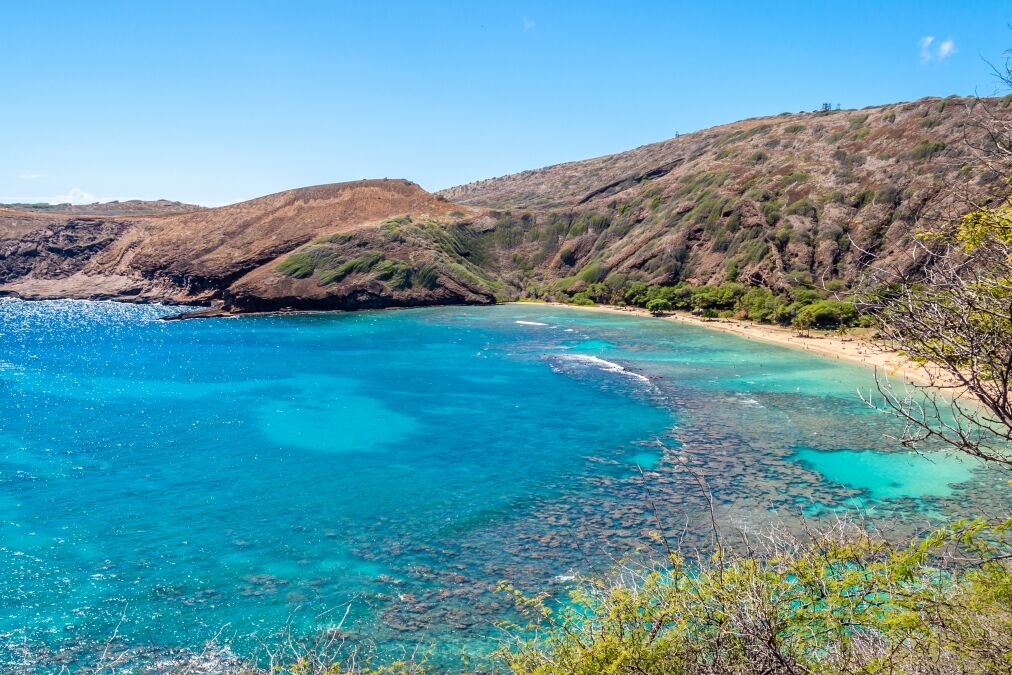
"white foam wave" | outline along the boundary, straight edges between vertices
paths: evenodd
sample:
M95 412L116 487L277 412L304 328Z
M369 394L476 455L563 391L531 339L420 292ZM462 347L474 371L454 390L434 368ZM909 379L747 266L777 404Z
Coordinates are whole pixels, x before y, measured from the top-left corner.
M566 354L556 357L561 360L577 362L596 367L603 371L625 375L645 382L649 382L649 378L641 374L630 371L621 365L601 358L596 356L580 354Z
M519 320L515 320L515 324L534 326L547 326L550 324L540 322L532 321Z

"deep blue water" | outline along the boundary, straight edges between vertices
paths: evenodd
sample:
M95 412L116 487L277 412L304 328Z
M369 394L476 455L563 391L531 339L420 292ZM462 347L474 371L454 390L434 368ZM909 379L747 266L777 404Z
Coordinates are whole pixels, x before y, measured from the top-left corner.
M652 501L666 527L702 538L708 530L704 500L686 465L707 476L722 523L740 528L855 511L898 518L911 531L1009 499L975 467L950 457L891 452L891 420L863 405L855 392L873 386L871 371L799 352L670 322L539 306L509 306L162 322L172 308L81 302L28 303L6 300L0 307L0 663L22 660L47 669L59 661L88 660L116 634L116 647L199 647L216 634L244 655L288 625L297 635L311 635L339 624L350 640L386 655L434 644L434 658L488 648L493 622L510 614L505 598L493 591L501 579L531 590L564 588L570 574L605 569L612 560L651 543Z

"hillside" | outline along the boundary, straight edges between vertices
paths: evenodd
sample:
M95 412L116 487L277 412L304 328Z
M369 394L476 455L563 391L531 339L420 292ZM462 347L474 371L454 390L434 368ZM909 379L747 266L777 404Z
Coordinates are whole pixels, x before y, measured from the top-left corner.
M386 236L385 220L396 217L438 221L451 229L462 218L477 214L472 208L454 206L403 180L373 180L292 190L225 207L159 215L101 215L0 209L0 292L26 298L104 298L212 305L235 311L290 308L348 309L379 306L493 301L491 293L468 275L440 265L436 254ZM323 284L314 276L278 273L278 266L286 256L299 249L326 273L329 264L360 256L364 250L377 259L339 276L331 273ZM411 274L424 270L424 283L412 284ZM372 252L381 248L388 255L381 259Z
M522 233L515 249L533 268L545 270L534 277L568 290L615 273L664 284L684 279L698 284L738 280L783 290L800 279L852 281L873 256L900 262L916 230L963 213L965 197L986 194L997 187L996 176L973 165L963 138L971 100L951 97L846 111L793 114L745 121L709 129L615 155L559 165L448 189L440 194L456 202L510 212L511 229ZM998 114L1007 114L1008 99L983 101ZM517 211L536 211L535 223L517 221ZM578 275L568 287L558 280Z
M610 156L558 165L452 188L433 196L407 180L373 180L292 190L225 207L206 209L165 202L62 208L0 207L0 293L30 298L70 297L194 303L226 310L335 309L456 303L486 303L525 295L565 299L581 292L614 293L634 282L652 284L741 282L788 294L798 287L848 287L872 258L906 264L914 232L965 212L967 198L986 199L1002 187L995 174L975 165L966 147L969 99L949 97L846 111L788 114L720 126ZM987 99L979 103L998 115L1008 114L1008 99Z

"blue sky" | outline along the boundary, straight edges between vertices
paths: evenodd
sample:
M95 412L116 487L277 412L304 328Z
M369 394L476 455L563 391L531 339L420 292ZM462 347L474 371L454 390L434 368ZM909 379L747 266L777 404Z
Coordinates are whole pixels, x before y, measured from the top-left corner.
M856 107L935 95L996 93L997 85L984 58L997 63L1012 44L1012 3L1006 2L535 2L185 2L36 2L4 3L0 93L0 202L171 198L213 206L299 186L372 177L406 177L431 190L535 167L619 151L693 130L747 117L810 109L825 101Z

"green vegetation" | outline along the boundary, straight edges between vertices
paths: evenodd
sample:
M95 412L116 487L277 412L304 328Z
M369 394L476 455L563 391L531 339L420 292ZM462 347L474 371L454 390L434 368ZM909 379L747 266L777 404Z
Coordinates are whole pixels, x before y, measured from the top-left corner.
M512 672L533 674L666 673L998 673L1012 670L1012 580L1008 560L1012 553L1011 522L962 521L904 545L893 545L878 537L844 527L800 541L782 532L753 539L745 553L736 553L717 543L714 554L690 560L671 550L664 565L640 571L626 569L616 580L584 581L563 604L550 602L546 594L528 598L509 588L530 625L509 627L514 639L498 653Z
M920 161L929 160L944 150L946 146L945 142L935 141L930 141L926 140L921 142L913 148L910 154L911 159Z
M783 213L786 216L796 214L814 218L817 214L816 208L809 202L807 198L800 198L786 207Z
M311 276L315 270L316 266L316 262L310 252L298 252L290 255L278 265L278 271L282 274L296 278L305 278Z
M730 282L715 286L693 286L687 283L672 285L654 285L610 276L603 281L580 286L581 290L569 296L568 291L578 284L579 278L569 278L557 281L550 295L556 299L578 305L609 304L640 307L655 313L675 311L691 311L708 318L736 318L771 324L792 325L800 329L829 329L859 325L861 319L853 303L830 298L830 291L810 287L810 279L799 278L797 286L788 293L777 294L767 288Z
M395 267L404 265L383 259L382 253L368 252L351 259L342 258L340 250L324 243L314 243L303 249L289 255L278 265L277 270L282 274L296 278L316 277L320 284L327 284L339 282L351 274L369 272L378 266L385 275L378 278L390 278Z
M362 256L343 262L336 267L332 268L322 268L315 271L317 277L322 284L327 284L340 281L351 274L368 272L378 263L383 259L382 254L376 253L369 253Z
M810 179L810 175L808 173L799 171L793 171L777 179L776 184L779 189L783 189L791 185L805 183Z
M804 306L799 309L792 322L796 326L803 329L818 328L822 329L853 325L857 322L858 314L856 307L852 303L833 300L820 300Z
M320 237L288 256L278 264L277 271L284 275L301 279L313 277L321 285L337 283L353 275L365 275L383 282L390 290L406 290L414 288L433 290L438 286L441 274L449 275L472 288L496 292L503 286L502 282L489 277L483 267L489 260L487 248L491 245L514 247L519 240L517 231L506 228L491 235L477 235L466 224L437 222L429 219L414 219L406 215L385 220L378 231L357 237L341 234ZM423 252L429 260L417 261L414 253L409 261L386 256L390 244L403 245L413 251ZM589 214L574 220L568 228L572 231L584 231L599 224L600 216ZM593 277L593 269L585 274Z

